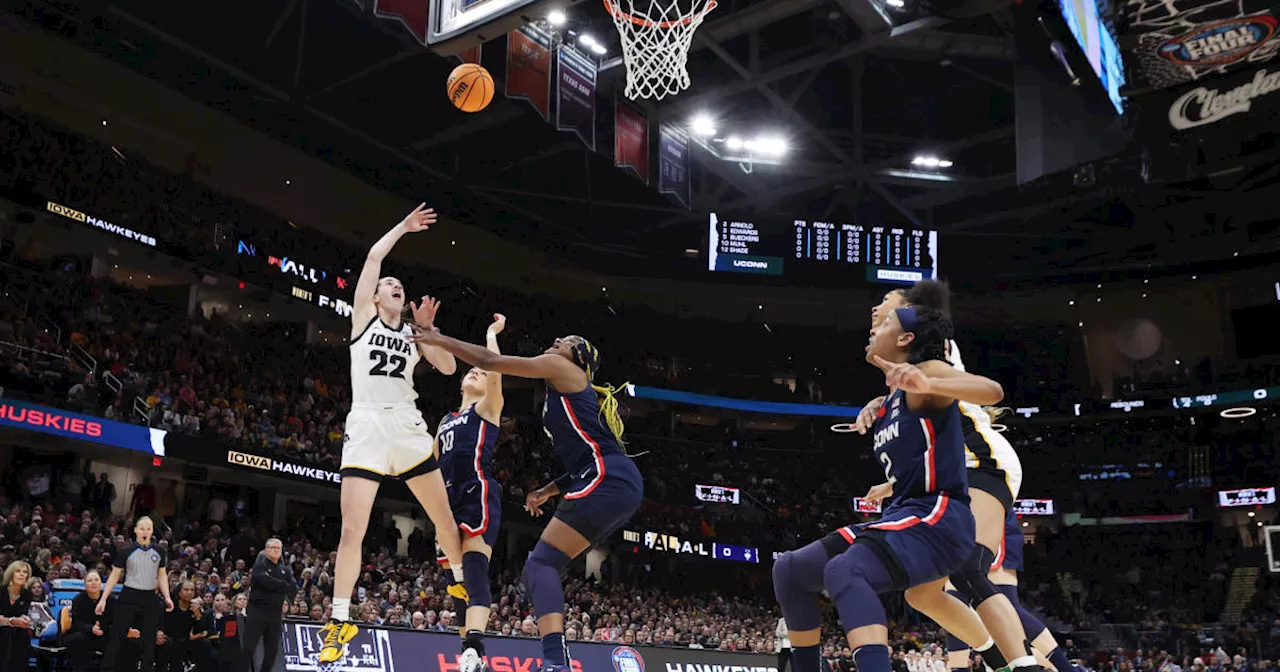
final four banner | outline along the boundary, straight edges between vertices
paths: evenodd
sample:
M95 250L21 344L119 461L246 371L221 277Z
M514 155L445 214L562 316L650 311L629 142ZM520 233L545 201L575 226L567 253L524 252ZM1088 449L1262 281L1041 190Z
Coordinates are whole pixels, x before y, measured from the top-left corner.
M648 119L642 112L627 105L620 100L615 100L615 166L632 170L645 184L649 184L649 148Z
M1126 56L1129 84L1136 93L1163 90L1193 82L1201 82L1272 62L1280 48L1280 33L1270 0L1129 0L1122 5L1126 16L1126 31L1119 41Z
M683 129L671 124L662 124L660 128L659 149L659 178L658 189L660 193L672 195L688 209L691 204L690 159L689 137Z
M374 0L374 13L377 17L397 21L411 33L423 46L427 46L428 14L429 0Z
M545 120L550 120L551 76L551 35L531 24L512 31L508 35L507 73L505 91L507 98L528 100Z
M710 670L741 672L777 672L775 655L755 654L643 646L636 647L599 643L569 642L573 672L699 672ZM365 626L348 645L346 658L325 668L331 672L458 672L458 637L456 633L414 631ZM277 657L275 672L312 672L317 670L316 658L322 644L318 634L320 624L287 621L284 628L282 655ZM485 641L488 667L493 672L530 672L540 668L542 647L539 639L487 637Z
M568 46L558 48L556 130L574 132L593 152L596 147L595 123L596 119L596 84L597 68L595 62Z

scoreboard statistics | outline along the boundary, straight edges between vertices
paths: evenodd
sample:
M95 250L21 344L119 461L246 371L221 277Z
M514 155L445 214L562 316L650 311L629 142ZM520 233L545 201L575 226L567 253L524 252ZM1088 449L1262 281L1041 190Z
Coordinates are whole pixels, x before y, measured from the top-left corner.
M839 278L848 281L850 272L868 282L908 284L937 277L937 232L886 225L837 223L802 219L791 220L742 218L711 212L708 222L708 270L713 271L785 276L799 280L812 279L838 271Z

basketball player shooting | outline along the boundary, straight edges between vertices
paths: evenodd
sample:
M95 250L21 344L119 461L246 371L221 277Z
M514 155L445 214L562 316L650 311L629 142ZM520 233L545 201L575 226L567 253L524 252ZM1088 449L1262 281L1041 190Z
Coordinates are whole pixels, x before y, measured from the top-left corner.
M340 498L342 525L335 572L331 620L319 631L324 643L317 662L328 665L343 659L346 646L359 631L350 620L350 600L359 574L362 544L381 481L387 477L403 480L423 507L436 529L437 541L450 562L454 580L447 593L466 604L460 535L433 449L434 441L417 406L412 374L422 358L446 376L455 373L457 366L454 356L441 348L410 342L411 328L401 317L406 304L404 287L396 277L380 277L382 261L404 234L425 231L438 219L433 210L422 204L371 246L356 286L350 349L353 404L346 420L340 472L342 476ZM421 327L431 328L440 303L425 296L421 304L410 304L414 321Z

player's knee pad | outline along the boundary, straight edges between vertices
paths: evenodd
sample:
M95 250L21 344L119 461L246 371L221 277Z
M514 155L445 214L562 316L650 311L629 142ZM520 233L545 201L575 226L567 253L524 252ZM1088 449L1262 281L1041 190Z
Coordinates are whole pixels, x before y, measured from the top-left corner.
M489 558L479 552L466 552L463 557L463 563L464 583L468 593L470 607L491 607L492 599L489 577Z
M535 616L540 617L547 614L563 612L564 607L563 589L560 582L560 572L570 561L569 556L544 541L539 541L526 560L523 573L523 584L534 604Z
M821 547L812 544L803 548L784 553L775 562L773 570L773 582L776 598L787 621L788 628L795 631L806 631L821 628L821 615L818 596L822 590L820 579L828 556Z
M966 597L972 606L977 607L990 598L1000 593L990 580L988 573L995 560L995 555L992 551L978 543L959 571L951 575L951 580L961 594Z

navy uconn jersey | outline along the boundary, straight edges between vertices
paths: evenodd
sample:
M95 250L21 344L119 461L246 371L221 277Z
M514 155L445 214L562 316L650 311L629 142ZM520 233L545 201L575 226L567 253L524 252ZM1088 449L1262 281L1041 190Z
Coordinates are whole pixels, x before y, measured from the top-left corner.
M939 412L921 413L910 411L904 391L895 390L886 398L873 425L874 452L894 490L891 507L907 499L923 497L937 493L947 493L954 497L967 499L967 480L965 462L964 440L959 411L955 402Z
M452 412L441 420L437 433L440 449L439 462L446 485L453 492L464 492L478 482L482 489L489 486L488 481L492 479L495 448L499 432L499 427L481 418L474 404L460 412Z
M552 441L554 449L568 472L573 476L575 488L564 496L570 499L587 495L605 476L605 458L626 455L611 431L602 421L597 392L590 386L579 392L568 394L559 393L548 384L543 412L544 429Z

